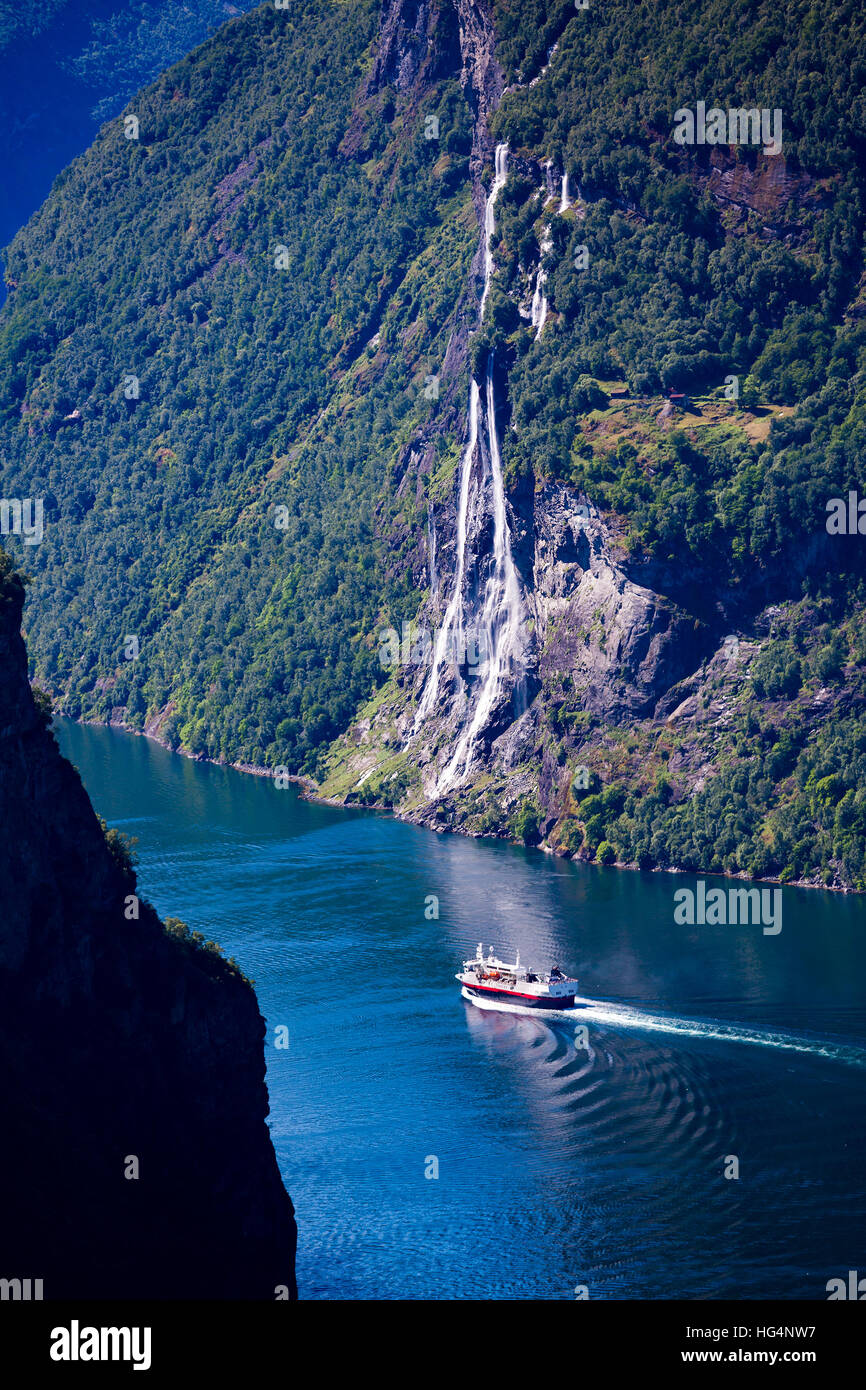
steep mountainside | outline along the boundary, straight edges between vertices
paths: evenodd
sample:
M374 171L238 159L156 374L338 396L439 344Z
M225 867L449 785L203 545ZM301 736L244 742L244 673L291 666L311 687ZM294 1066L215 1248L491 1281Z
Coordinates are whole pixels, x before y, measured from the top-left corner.
M278 1285L294 1296L295 1226L291 1202L283 1189L265 1122L268 1109L263 1052L264 1025L250 983L208 943L197 941L177 922L160 923L151 907L136 897L136 885L123 844L100 826L74 769L60 755L40 701L33 703L20 628L24 589L0 556L0 822L6 828L0 844L0 1065L3 1074L4 1126L0 1175L7 1198L0 1243L3 1278L42 1279L44 1298L275 1298Z
M10 301L0 322L3 495L45 499L45 538L26 552L36 592L30 635L36 672L72 715L120 720L194 753L312 776L325 795L389 806L434 826L513 836L588 858L866 887L863 536L828 531L828 504L863 486L864 17L854 0L821 11L804 0L576 6L561 0L362 0L260 9L229 26L135 101L140 139L111 122L9 250ZM681 112L734 112L721 144L674 139Z
M0 245L5 245L47 195L54 179L75 155L92 141L101 122L120 113L126 101L164 69L228 19L252 8L252 0L189 0L181 6L170 0L16 0L0 8L0 128L3 132L4 175L0 188Z

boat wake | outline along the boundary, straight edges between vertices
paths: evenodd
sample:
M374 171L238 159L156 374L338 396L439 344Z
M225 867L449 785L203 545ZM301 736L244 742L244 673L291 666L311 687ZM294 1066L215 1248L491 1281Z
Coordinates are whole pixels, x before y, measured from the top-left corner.
M542 1022L571 1022L600 1023L615 1028L628 1028L640 1031L655 1032L765 1047L819 1057L866 1069L866 1047L829 1038L815 1037L769 1028L748 1028L739 1024L650 1013L639 1008L577 996L572 1007L560 1010L539 1010L503 1002L482 1000L472 996L464 989L460 993L477 1007L494 1011L530 1015Z

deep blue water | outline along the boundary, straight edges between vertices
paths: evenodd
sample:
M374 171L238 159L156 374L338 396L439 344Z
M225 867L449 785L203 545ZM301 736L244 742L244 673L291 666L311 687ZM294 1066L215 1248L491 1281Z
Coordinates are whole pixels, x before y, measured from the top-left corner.
M267 1049L272 1139L299 1221L298 1279L302 1298L572 1299L579 1284L594 1298L826 1298L826 1280L866 1266L864 1081L866 1072L866 900L786 888L782 933L766 937L757 926L677 926L672 893L695 879L581 866L497 843L436 835L380 815L316 806L262 779L186 760L134 735L58 722L61 747L79 768L97 811L138 840L140 891L161 910L216 938L255 981L271 1044L279 1025L289 1027L289 1050ZM591 1048L576 1050L573 1023L481 1011L461 999L453 973L479 940L545 969L555 962L580 977L581 994L604 1003L582 1012ZM723 1177L727 1154L739 1158L739 1179ZM428 894L439 897L439 920L424 918ZM424 1178L434 1156L439 1178Z

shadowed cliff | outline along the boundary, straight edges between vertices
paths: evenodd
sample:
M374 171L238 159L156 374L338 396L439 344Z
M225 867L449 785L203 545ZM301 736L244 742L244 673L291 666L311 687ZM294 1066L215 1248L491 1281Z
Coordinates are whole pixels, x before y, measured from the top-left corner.
M264 1024L250 982L214 952L169 936L147 903L137 904L135 880L122 847L105 836L75 769L62 758L27 682L25 646L20 633L24 586L0 553L0 1066L4 1095L4 1137L0 1167L5 1210L0 1235L0 1277L43 1279L45 1297L272 1298L281 1284L294 1296L295 1225L292 1205L282 1185L265 1120L268 1110L263 1051Z

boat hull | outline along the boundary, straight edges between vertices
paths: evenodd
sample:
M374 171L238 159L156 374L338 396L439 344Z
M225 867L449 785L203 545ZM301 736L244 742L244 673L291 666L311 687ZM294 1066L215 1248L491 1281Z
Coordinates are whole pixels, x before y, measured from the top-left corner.
M575 995L548 996L528 995L511 991L471 985L463 983L463 996L477 1003L505 1003L521 1009L530 1009L534 1011L555 1011L574 1007Z

